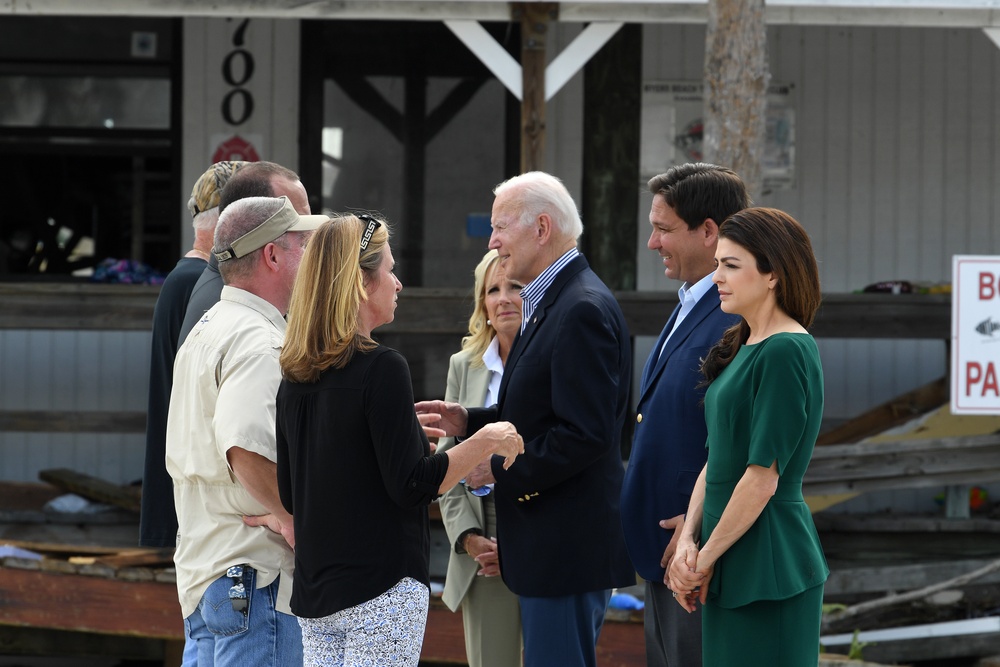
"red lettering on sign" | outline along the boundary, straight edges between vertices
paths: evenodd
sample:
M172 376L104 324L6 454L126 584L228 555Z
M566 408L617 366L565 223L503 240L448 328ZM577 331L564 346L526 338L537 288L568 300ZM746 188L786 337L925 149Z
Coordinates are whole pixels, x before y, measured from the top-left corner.
M994 286L994 277L991 273L985 272L979 272L979 300L992 300L996 295L996 290Z
M985 369L985 373L981 364L977 362L967 362L966 367L966 388L965 392L966 396L971 396L975 385L982 385L979 388L979 397L986 397L988 393L994 396L1000 397L1000 383L998 379L996 368L993 362L988 362Z

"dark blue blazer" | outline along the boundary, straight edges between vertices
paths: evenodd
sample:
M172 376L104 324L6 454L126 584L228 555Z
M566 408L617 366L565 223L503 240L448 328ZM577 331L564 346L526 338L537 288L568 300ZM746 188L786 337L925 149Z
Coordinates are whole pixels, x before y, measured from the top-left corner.
M634 573L624 545L619 507L623 468L620 451L620 438L627 409L631 370L631 340L617 300L580 255L561 270L514 345L505 367L497 408L470 410L469 433L498 418L512 422L524 439L526 452L505 472L499 457L493 459L500 564L504 581L515 594L536 597L564 596L634 584Z
M701 382L700 361L728 327L740 319L721 310L717 287L713 286L697 303L670 339L661 355L660 350L679 313L680 305L675 309L663 330L646 364L641 381L633 443L622 492L621 503L624 532L631 560L640 576L649 581L662 582L665 573L659 562L673 532L658 527L659 521L685 513L697 478L707 459L707 433L702 402L705 390L696 386Z

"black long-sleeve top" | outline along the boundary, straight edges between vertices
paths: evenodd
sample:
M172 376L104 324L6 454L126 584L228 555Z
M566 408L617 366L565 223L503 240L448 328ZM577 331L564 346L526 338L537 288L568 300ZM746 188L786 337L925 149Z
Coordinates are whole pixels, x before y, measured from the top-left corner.
M427 506L436 496L449 464L446 454L430 455L429 443L415 416L409 370L405 359L397 351L381 346L370 352L356 355L345 368L325 370L316 383L294 383L283 379L277 395L276 418L278 488L282 504L293 516L296 541L292 612L301 617L320 618L373 599L407 576L429 585L429 534Z

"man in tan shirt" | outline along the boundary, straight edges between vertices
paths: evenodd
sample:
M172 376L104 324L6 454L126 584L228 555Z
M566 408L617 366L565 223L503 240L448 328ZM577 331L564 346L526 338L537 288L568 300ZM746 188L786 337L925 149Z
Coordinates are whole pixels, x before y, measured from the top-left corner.
M209 310L191 332L177 354L167 428L166 465L173 481L179 528L174 560L187 641L197 643L197 666L292 665L302 663L301 632L288 606L292 580L294 538L291 517L283 509L277 494L275 463L275 397L280 378L278 358L285 330L284 317L302 253L311 231L329 219L325 216L299 216L287 198L252 197L234 202L220 216L213 250L225 283L220 302Z

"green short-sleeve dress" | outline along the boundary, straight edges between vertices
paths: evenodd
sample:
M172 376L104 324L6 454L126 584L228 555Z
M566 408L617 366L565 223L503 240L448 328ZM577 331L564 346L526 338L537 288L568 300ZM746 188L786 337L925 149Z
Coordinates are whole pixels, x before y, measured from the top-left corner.
M777 490L755 523L716 563L703 616L704 667L785 667L804 667L817 664L823 585L829 572L810 512L802 497L802 479L811 458L823 414L823 375L816 341L808 334L778 333L754 345L744 345L727 368L711 384L704 399L708 431L708 455L702 538L703 545L717 524L736 486L750 463L769 468L776 460L780 477Z

